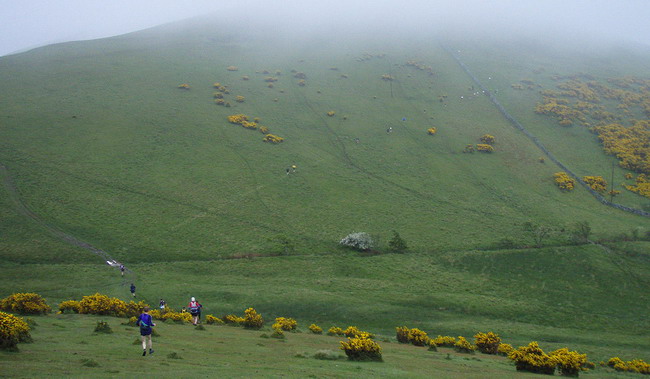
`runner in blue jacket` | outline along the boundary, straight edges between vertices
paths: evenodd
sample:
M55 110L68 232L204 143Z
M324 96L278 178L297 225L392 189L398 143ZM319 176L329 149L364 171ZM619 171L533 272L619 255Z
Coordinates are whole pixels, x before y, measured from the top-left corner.
M152 348L152 338L151 340L152 328L157 324L153 323L152 316L148 313L151 309L148 307L144 307L143 312L139 317L136 323L136 325L140 327L140 333L142 337L142 343L143 351L142 356L145 356L147 351L147 343L148 341L149 353L150 355L154 353L154 351Z

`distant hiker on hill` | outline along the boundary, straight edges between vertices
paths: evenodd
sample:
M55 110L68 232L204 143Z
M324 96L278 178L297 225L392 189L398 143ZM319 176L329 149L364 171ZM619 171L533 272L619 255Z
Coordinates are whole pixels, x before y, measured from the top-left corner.
M291 171L291 169L292 168L288 167L286 169L286 174L289 175Z
M192 316L192 321L193 325L197 325L200 318L201 311L202 305L196 301L194 297L191 297L191 300L187 307L189 311Z
M166 304L165 299L164 301L161 297L159 304L159 308L162 310L164 309Z
M295 164L291 166L292 172L295 173L297 168L297 167Z
M186 307L183 306L180 312L181 313L187 313Z
M120 267L121 275L124 276L125 268L126 267L122 264L120 264Z
M130 288L130 292L131 292L133 297L136 297L135 290L136 292L136 288L134 284L132 283L131 282Z
M147 344L148 346L150 355L154 353L154 351L152 348L152 338L151 340L152 328L157 324L153 323L152 317L148 313L151 309L148 307L144 307L143 312L139 317L136 323L136 325L140 327L140 332L142 339L142 343L143 351L142 356L145 356L147 351Z
M392 131L392 127L387 127L389 128L385 131L388 133L391 133Z

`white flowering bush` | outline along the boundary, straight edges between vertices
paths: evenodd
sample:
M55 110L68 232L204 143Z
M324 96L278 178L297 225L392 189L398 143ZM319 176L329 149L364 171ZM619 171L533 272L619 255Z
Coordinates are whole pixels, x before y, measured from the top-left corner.
M374 246L374 242L369 234L364 232L360 232L356 233L352 233L348 235L339 242L339 244L345 246L361 251L369 250Z

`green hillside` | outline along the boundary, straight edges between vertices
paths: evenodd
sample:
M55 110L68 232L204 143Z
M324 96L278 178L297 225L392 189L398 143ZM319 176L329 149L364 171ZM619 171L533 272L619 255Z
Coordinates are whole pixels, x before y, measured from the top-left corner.
M615 158L604 154L596 136L583 126L560 127L553 118L533 112L542 97L537 90L517 91L511 85L530 78L542 89L555 89L553 77L588 73L600 81L629 76L649 78L648 52L559 50L516 39L492 41L444 36L377 35L372 38L341 34L301 36L259 25L248 29L196 20L106 39L53 45L0 59L0 276L0 298L14 292L37 291L52 304L98 292L127 299L129 281L137 284L139 298L155 305L161 296L176 309L197 295L211 314L221 315L254 306L268 318L285 316L329 326L350 324L392 337L397 325L422 328L432 334L472 336L476 332L493 330L515 345L537 340L547 349L567 346L588 354L594 361L616 356L649 360L647 291L650 286L649 219L606 206L581 187L565 193L554 184L553 174L561 170L548 159L540 163L543 152L500 113L443 47L450 47L511 113L568 167L579 175L600 175L610 181ZM614 169L615 202L647 211L650 200L625 189L627 169ZM379 242L375 252L362 254L341 248L337 242L351 232L368 232ZM264 143L262 133L227 122L229 115L244 114L284 139L281 144ZM69 243L72 236L107 253L130 269L125 279L89 251ZM495 136L494 153L462 153L485 133ZM577 245L570 233L579 221L592 227L591 243ZM410 246L407 254L391 254L386 250L395 230ZM552 230L538 248L525 223ZM215 104L215 82L227 87L229 107Z
M318 41L276 45L270 37L227 34L206 26L183 31L158 29L103 40L55 45L0 59L2 82L2 158L28 207L47 221L114 254L119 259L134 261L207 259L237 252L264 252L267 239L282 233L294 241L300 251L332 249L341 237L358 230L386 237L394 228L419 252L490 246L507 236L525 245L519 225L529 220L556 226L587 220L595 231L604 235L628 232L647 220L602 206L583 189L565 195L552 184L553 164L539 164L540 151L504 119L486 97L468 98L471 81L436 41L407 44ZM227 116L238 113L261 118L261 124L287 140L279 146L262 143L261 134L227 123ZM562 150L585 152L600 175L608 172L612 160L602 154L593 138L585 138L581 144L560 145L556 154L572 158ZM462 154L463 147L487 132L497 137L496 154ZM229 86L231 108L213 104L214 82ZM433 68L433 77L404 63L415 60ZM300 87L291 70L306 74L306 86ZM275 75L280 70L273 88L268 88L264 78ZM294 163L299 167L295 175L285 175L285 168ZM544 121L534 114L523 120L529 125ZM512 110L532 113L532 103ZM175 88L184 82L191 86L189 92ZM426 130L434 125L439 132L427 137ZM467 63L480 69L479 56ZM381 79L383 73L395 77L392 83ZM501 86L509 86L509 77L504 72ZM233 101L238 94L245 97L244 104ZM443 104L437 100L440 95L449 96ZM226 70L233 64L239 71Z

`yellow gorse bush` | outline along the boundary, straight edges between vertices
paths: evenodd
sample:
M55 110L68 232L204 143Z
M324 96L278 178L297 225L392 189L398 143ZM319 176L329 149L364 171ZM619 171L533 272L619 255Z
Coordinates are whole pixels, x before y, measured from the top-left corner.
M344 335L344 332L342 328L334 326L333 326L329 328L327 334L330 335L337 335L341 336Z
M641 173L650 174L650 120L641 120L635 122L633 126L628 127L618 124L610 124L601 126L597 126L591 129L597 134L599 139L602 143L605 153L615 155L619 160L619 166Z
M457 339L456 343L454 345L454 349L459 352L466 353L471 353L475 351L476 350L476 346L467 341L465 337L461 336L460 335Z
M650 365L642 360L636 359L629 361L624 361L617 357L613 357L608 360L607 365L613 368L618 371L622 371L639 373L649 375L650 373Z
M176 88L188 90L190 89L190 86L186 83L185 83L178 85L178 87Z
M647 178L646 174L641 174L637 176L635 181L635 185L626 185L625 188L633 192L635 192L645 197L650 198L650 179Z
M475 340L475 344L480 352L487 354L497 354L501 341L499 335L492 332L484 333L480 332L474 335Z
M575 187L575 180L568 176L569 175L565 172L558 172L554 174L555 185L556 184L561 190L566 191L570 191L574 189Z
M488 144L491 145L495 143L495 137L489 134L486 134L482 136L478 139L484 144Z
M432 127L428 129L427 128L427 133L430 135L435 135L437 133L437 129L438 128Z
M275 319L275 323L271 326L274 330L279 329L286 331L292 331L296 329L298 324L296 320L291 318L279 317Z
M29 326L23 319L8 313L0 312L0 349L12 350L16 350L16 345L20 342L31 342L30 330Z
M244 313L245 313L244 320L242 323L245 328L254 329L259 329L263 326L264 322L262 315L258 313L253 307L246 309Z
M382 361L382 350L379 344L370 338L369 334L365 333L361 333L360 335L352 338L349 337L347 342L343 341L340 341L341 345L340 349L345 352L349 360L360 361L364 361L368 360L375 361Z
M247 116L244 114L234 114L236 115L231 115L227 117L228 121L231 123L236 124L240 124L240 125L244 122L248 121L248 116Z
M117 298L109 298L108 296L98 293L88 296L84 296L79 303L79 313L85 314L110 315L118 317L135 316L139 315L147 304L142 301L136 303L132 301L127 303ZM154 311L152 311L152 318Z
M402 327L396 327L396 338L398 342L403 343L410 343L409 336L410 329L408 327L404 326Z
M315 324L311 324L309 327L309 329L312 333L317 334L322 334L323 330L321 327Z
M257 129L264 134L263 140L264 142L279 143L283 142L284 138L274 135L269 133L269 128L265 126L258 126L259 118L256 117L254 122L250 122L248 116L244 114L235 114L227 117L229 122L233 124L237 124L247 129Z
M67 300L62 302L58 305L58 308L60 313L64 313L68 312L79 313L80 308L80 304L79 301L71 300Z
M282 143L284 140L284 138L271 134L267 134L263 137L263 141L265 142L278 143Z
M50 306L46 304L45 300L39 295L35 293L14 293L0 301L0 310L16 313L25 314L42 314L49 313L51 310Z
M437 346L452 347L455 345L456 341L457 340L453 337L449 336L444 336L438 335L436 338L432 339L433 343Z
M518 371L526 371L551 375L554 373L557 363L557 359L546 354L545 354L536 341L534 341L529 343L529 345L520 347L512 351L508 354L508 358L515 362L515 366Z
M206 323L209 324L224 324L224 321L210 314L209 313L206 317Z
M607 189L607 183L602 176L585 176L581 179L594 190L600 193L604 193Z
M489 153L494 152L494 147L488 144L476 144L476 150L480 152Z
M427 333L423 331L416 328L414 328L409 330L408 336L409 342L416 346L425 346L430 344L430 339L427 334Z
M223 320L225 324L229 324L237 326L241 325L244 321L245 319L242 317L230 314L223 317Z
M238 67L236 66L230 65L232 66L228 66L226 69L229 71L238 71Z
M500 343L498 346L497 350L497 354L501 355L506 356L512 351L515 349L509 344L505 343Z
M183 312L167 311L162 314L159 319L164 320L162 321L171 320L177 322L183 322L188 323L192 322L192 316L191 314L187 312Z
M581 354L575 351L570 351L566 348L562 348L554 351L549 354L550 356L556 358L557 366L560 371L562 375L569 376L578 376L579 372L588 370L584 367L587 362L587 358L586 354Z

